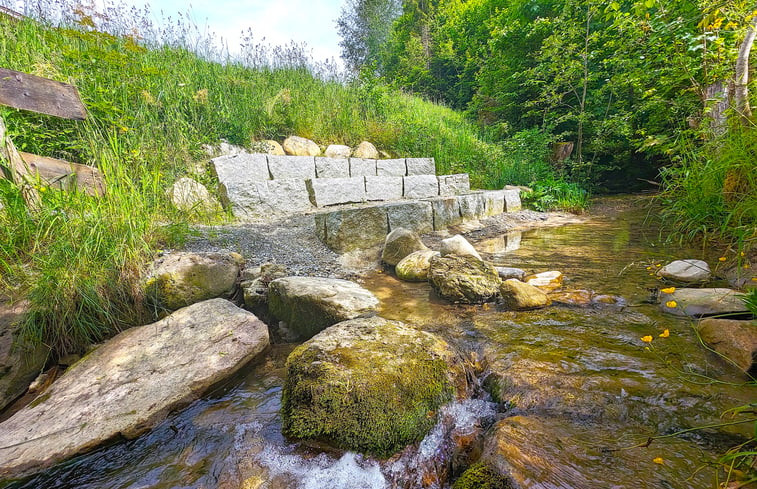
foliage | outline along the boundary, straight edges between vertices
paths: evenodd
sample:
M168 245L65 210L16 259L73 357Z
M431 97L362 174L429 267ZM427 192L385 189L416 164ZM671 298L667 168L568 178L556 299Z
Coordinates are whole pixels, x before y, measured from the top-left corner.
M452 489L509 489L513 487L511 481L506 477L499 473L499 471L491 465L484 462L479 462L467 469L453 484Z
M524 194L522 198L525 205L540 211L565 210L575 213L581 213L589 206L589 196L588 192L575 183L571 183L561 179L551 179L535 182L532 187L532 191Z
M342 7L340 16L337 20L337 29L341 37L342 58L350 71L356 73L365 68L369 69L377 63L381 51L390 31L393 20L398 16L401 5L400 0L348 0Z

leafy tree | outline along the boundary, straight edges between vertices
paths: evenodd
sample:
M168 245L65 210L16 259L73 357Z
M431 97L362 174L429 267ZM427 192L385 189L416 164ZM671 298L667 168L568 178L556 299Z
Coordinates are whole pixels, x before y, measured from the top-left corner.
M381 50L389 35L393 21L399 15L401 7L401 0L347 0L336 23L338 31L341 37L340 45L342 49L342 57L351 71L359 72L361 68L377 65Z

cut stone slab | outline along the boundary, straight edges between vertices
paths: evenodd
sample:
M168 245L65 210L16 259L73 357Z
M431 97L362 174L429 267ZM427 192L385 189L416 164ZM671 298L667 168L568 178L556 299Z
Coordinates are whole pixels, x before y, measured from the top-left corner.
M707 262L700 260L689 259L685 260L677 260L670 263L661 268L657 273L658 276L674 281L688 283L707 282L711 277L711 273L710 268Z
M432 175L418 175L414 176L407 176L403 178L404 186L404 195L406 198L419 199L439 196L439 183L436 176Z
M733 313L739 314L748 312L743 300L744 294L725 288L679 288L671 293L660 291L660 306L662 311L668 313L679 316L699 317Z
M28 310L28 302L18 302L11 304L0 301L0 410L1 410L26 392L29 386L44 368L50 350L42 346L26 348L16 344L16 328L19 322L23 320Z
M525 310L541 308L548 306L551 302L546 293L536 287L520 281L516 279L507 279L501 284L500 291L502 296L503 302L508 309L515 310Z
M406 158L407 174L408 176L417 175L436 175L436 171L434 158Z
M283 142L283 148L287 155L298 156L316 156L320 154L320 148L314 141L298 136L290 136Z
M395 267L395 272L398 278L405 281L416 282L422 282L427 281L431 260L435 257L440 256L438 252L426 249L413 252L401 260Z
M307 185L310 196L310 200L315 206L320 207L337 204L356 203L365 201L365 184L364 177L350 177L348 178L322 178L307 180Z
M247 186L249 182L264 181L271 179L268 167L267 158L266 154L251 154L243 152L237 154L222 156L211 160L212 167L221 185L225 187L228 192L234 192Z
M188 404L213 385L233 374L265 349L269 343L267 326L252 314L223 299L212 299L180 310L156 323L126 330L90 353L74 365L41 396L3 423L0 437L0 478L14 478L28 474L96 447L104 442L120 436L134 438L161 422L170 411Z
M482 260L480 255L470 242L468 242L462 235L455 235L441 241L441 247L440 252L443 257L448 255L467 256L473 256L480 260Z
M349 163L348 159L325 157L327 158L319 157L315 157L316 178L345 178L350 177Z
M284 179L280 180L272 180L266 183L266 188L267 192L259 205L260 211L257 215L285 214L301 212L309 210L312 208L305 180L295 179Z
M439 196L450 196L466 194L470 192L470 183L468 174L455 174L453 175L446 175L438 176L439 186Z
M382 254L382 261L392 266L396 265L407 256L414 252L428 249L417 234L411 230L399 227L392 230L386 237Z
M367 176L377 176L377 161L374 159L353 158L349 158L350 172L350 177Z
M346 209L315 215L316 229L319 237L328 247L337 252L342 253L358 249L366 249L383 243L389 231L387 213L386 209L380 206L355 209Z
M468 391L465 369L459 355L441 338L403 323L376 317L343 322L328 328L294 350L287 360L287 374L282 393L282 431L290 437L328 443L334 447L387 457L413 443L420 441L436 423L435 413L448 401L465 396Z
M405 159L388 159L386 160L377 160L377 176L385 176L404 177L407 173Z
M700 321L698 327L699 335L706 344L735 364L740 369L746 373L754 373L757 366L757 320L745 321L722 319L708 318Z
M292 179L300 179L304 180L316 178L315 162L315 158L311 156L284 156L268 155L268 165L271 176L273 180Z
M286 323L287 329L295 335L298 340L305 340L332 325L346 320L373 316L377 313L379 301L372 293L353 282L345 280L315 277L287 277L274 280L269 284L268 297L270 311L278 319Z
M488 217L495 216L503 213L505 208L505 194L503 190L497 191L484 191L485 209L484 214Z
M371 143L367 141L362 141L357 147L352 154L353 157L357 158L376 159L380 156L378 151L375 146Z
M461 224L463 221L460 210L460 206L457 197L445 197L443 198L429 199L432 205L434 230L437 231L445 230L450 227L456 225Z
M325 152L326 157L331 158L335 158L346 159L350 157L352 150L349 146L343 145L332 145L334 144L328 146Z
M228 298L233 294L243 261L242 257L235 253L226 253L210 252L206 253L177 252L167 254L159 258L152 264L144 281L145 296L152 302L168 310L175 310L194 303L217 297Z
M505 206L505 212L516 212L522 210L522 205L520 195L520 189L516 188L504 190Z
M456 303L474 304L487 302L499 295L501 281L494 267L472 256L449 255L432 258L428 275L428 279L432 286L441 297Z
M369 176L365 176L366 199L370 201L397 200L403 198L403 177Z
M385 205L387 212L389 227L390 231L399 228L405 228L420 234L428 233L433 231L433 211L430 203L424 201L416 202L402 202Z
M476 220L485 216L485 198L483 192L477 192L464 195L459 195L458 199L463 220Z

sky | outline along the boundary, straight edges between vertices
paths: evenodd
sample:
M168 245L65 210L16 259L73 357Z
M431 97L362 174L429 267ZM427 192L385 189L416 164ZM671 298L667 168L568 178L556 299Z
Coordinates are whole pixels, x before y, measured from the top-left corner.
M207 24L209 30L227 41L231 53L238 50L240 34L248 28L252 28L255 41L259 42L263 40L271 44L286 44L291 41L307 43L317 61L333 58L340 62L339 37L336 30L335 22L339 15L344 0L232 0L198 1L190 3L180 0L123 0L126 4L141 7L148 4L157 22L161 15L175 17L179 13L186 13L189 8L192 18L201 28Z

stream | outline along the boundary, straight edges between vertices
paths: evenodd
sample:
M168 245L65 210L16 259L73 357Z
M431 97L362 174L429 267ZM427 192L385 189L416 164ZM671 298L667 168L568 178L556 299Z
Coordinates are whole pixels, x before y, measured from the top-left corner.
M230 380L136 440L122 440L59 465L31 478L4 486L8 488L151 489L185 488L208 489L313 489L450 488L456 478L483 454L496 452L523 488L655 488L696 489L715 487L714 459L750 435L752 424L686 431L694 427L728 421L720 415L729 408L755 401L755 387L744 385L744 375L701 347L690 321L663 315L648 299L659 283L651 274L660 265L677 258L701 258L717 264L717 258L704 251L664 246L655 228L643 226L646 211L624 207L584 223L540 229L471 241L486 259L499 266L518 267L530 271L560 270L566 275L563 290L594 290L594 302L584 307L557 304L539 311L511 312L499 305L457 306L438 299L428 284L400 282L388 272L374 272L361 282L381 300L381 317L401 320L444 337L463 354L476 373L480 385L473 399L458 400L442 408L437 425L424 440L385 461L287 440L281 434L279 410L286 358L295 345L279 344ZM644 446L648 436L671 435ZM655 337L649 347L639 339L647 334ZM622 297L622 301L603 300L602 295Z

